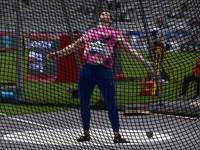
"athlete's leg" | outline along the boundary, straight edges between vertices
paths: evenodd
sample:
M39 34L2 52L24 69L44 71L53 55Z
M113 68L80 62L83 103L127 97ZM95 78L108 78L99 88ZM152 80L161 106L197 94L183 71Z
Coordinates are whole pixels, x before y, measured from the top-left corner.
M107 106L109 118L110 119L113 130L117 135L119 131L119 121L118 112L116 107L115 96L115 89L114 80L113 78L111 69L107 68L108 67L101 66L99 73L97 76L97 84L104 98L106 106Z
M89 134L89 129L90 115L90 111L89 107L91 96L93 92L94 88L96 84L96 80L92 70L90 66L88 65L84 65L81 70L80 73L78 84L78 89L80 101L80 107L81 115L84 131L86 131L87 134Z

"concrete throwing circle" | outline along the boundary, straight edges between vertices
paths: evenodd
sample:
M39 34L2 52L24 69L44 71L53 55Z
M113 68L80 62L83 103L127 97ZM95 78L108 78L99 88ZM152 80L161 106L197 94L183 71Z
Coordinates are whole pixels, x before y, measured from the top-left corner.
M34 144L38 144L47 145L45 144L52 145L78 145L76 146L83 145L94 145L98 146L107 145L109 146L114 145L113 140L113 133L112 129L91 129L90 131L91 139L89 142L85 142L83 143L77 142L77 138L80 137L83 131L79 129L65 129L63 130L57 129L53 130L37 130L21 132L13 132L9 134L5 134L2 138L5 140L20 142L24 142ZM142 130L127 130L121 129L120 132L121 134L125 139L130 141L132 143L125 143L129 145L135 144L133 145L146 144L151 144L155 142L163 142L168 141L173 138L167 134L162 134L158 132L153 132L153 137L149 139L146 134L146 131Z

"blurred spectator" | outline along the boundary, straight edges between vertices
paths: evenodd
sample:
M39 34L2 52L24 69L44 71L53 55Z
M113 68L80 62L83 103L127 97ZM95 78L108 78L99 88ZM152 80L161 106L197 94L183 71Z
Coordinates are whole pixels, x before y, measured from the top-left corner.
M185 2L184 2L182 3L181 4L181 11L183 12L187 10L187 7Z
M191 17L189 25L194 27L198 25L198 22L197 17Z
M177 18L180 18L184 16L184 12L180 12L177 16Z
M175 12L170 11L168 14L168 19L171 18L175 18L175 14L176 16Z
M131 19L129 15L126 7L122 9L121 10L121 16L120 14L121 18L120 16L120 21L124 22L124 21L128 22L126 21L131 21Z
M129 13L130 12L134 10L134 6L133 5L129 5L128 8Z

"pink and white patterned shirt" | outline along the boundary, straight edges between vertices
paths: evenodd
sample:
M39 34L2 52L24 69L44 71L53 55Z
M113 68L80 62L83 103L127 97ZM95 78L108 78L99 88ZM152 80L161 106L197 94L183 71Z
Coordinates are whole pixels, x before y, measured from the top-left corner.
M112 68L112 56L115 49L116 43L119 41L125 41L125 40L121 34L119 32L112 29L108 27L103 27L105 28L97 28L89 30L80 38L80 42L81 41L85 43L85 48L83 58L83 65L88 64L100 64L109 68Z

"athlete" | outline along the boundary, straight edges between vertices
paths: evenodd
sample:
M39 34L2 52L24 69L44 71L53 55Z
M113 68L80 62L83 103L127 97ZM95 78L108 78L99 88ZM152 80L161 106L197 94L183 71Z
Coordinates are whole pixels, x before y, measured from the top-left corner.
M119 32L112 29L110 27L112 23L112 18L109 12L103 12L100 16L99 21L99 25L94 29L89 30L80 38L74 43L55 53L50 53L52 54L47 55L47 59L52 61L58 57L69 54L78 50L85 47L83 58L83 65L81 69L78 84L78 89L80 100L80 109L83 126L84 134L76 140L79 142L89 141L90 139L89 129L90 117L90 111L89 107L91 96L93 92L95 85L97 84L105 100L106 105L108 110L109 117L114 133L114 143L128 143L130 142L121 137L119 130L119 121L118 112L116 107L115 96L115 86L114 81L111 70L112 64L112 55L114 51L116 46L120 48L132 56L133 59L135 59L144 65L149 71L153 72L153 63L147 61L134 49L130 45L123 37Z

